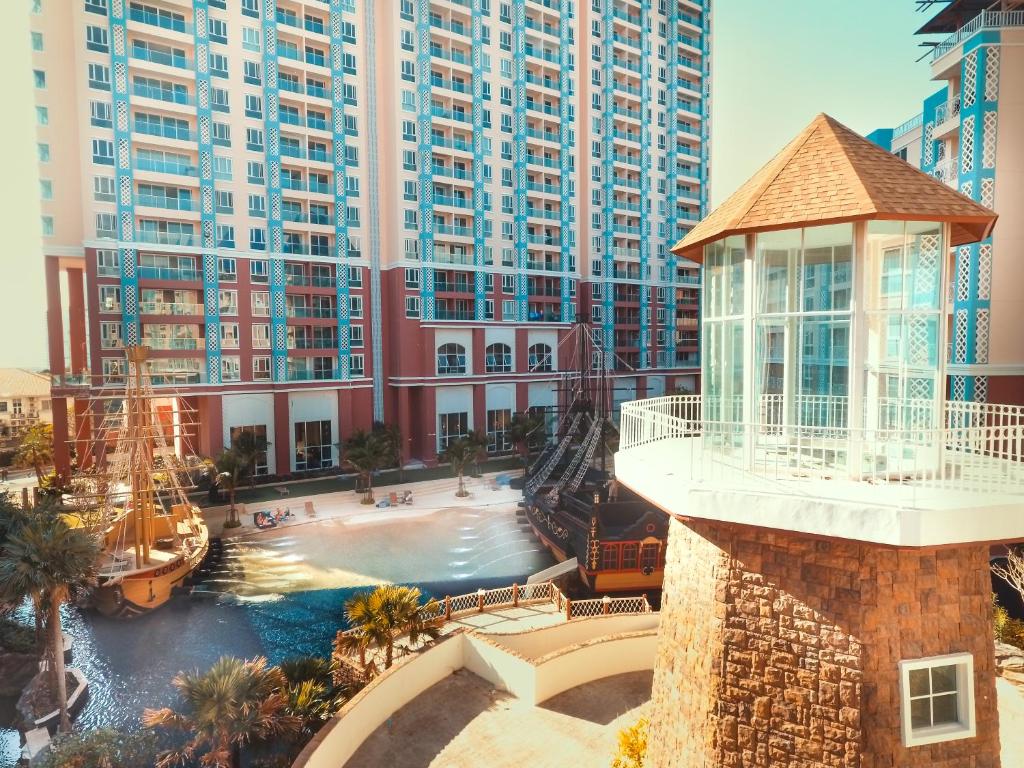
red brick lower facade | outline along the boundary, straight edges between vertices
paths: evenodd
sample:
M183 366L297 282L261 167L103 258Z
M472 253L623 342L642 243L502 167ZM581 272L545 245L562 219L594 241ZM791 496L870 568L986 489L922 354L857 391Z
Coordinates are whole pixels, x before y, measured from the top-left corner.
M987 546L969 545L952 548L898 549L725 524L674 520L671 528L652 705L649 763L653 768L725 768L757 766L776 768L925 768L996 768L1000 766ZM973 654L977 736L971 738L906 749L901 738L898 661L962 652Z

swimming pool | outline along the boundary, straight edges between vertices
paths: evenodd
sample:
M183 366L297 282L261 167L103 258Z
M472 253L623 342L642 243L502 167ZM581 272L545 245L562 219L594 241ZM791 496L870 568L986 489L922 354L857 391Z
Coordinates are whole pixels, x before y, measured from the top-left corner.
M173 676L181 670L204 669L224 654L246 657L266 655L273 664L295 654L329 654L332 639L343 622L343 603L350 594L383 582L414 584L430 596L443 597L511 583L551 565L554 561L516 517L514 502L480 506L444 508L422 516L397 519L371 511L355 517L296 523L226 542L223 565L207 580L210 596L174 597L162 610L125 622L74 609L66 611L66 629L75 640L74 663L90 680L90 699L76 722L77 727L137 728L142 709L174 704ZM0 738L0 766L14 765L9 757Z

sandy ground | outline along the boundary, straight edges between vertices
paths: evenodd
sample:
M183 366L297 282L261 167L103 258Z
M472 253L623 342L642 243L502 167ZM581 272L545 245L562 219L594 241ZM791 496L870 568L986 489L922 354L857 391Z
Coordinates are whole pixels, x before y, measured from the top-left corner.
M375 489L374 494L377 501L386 500L392 491L401 495L406 489L413 493L413 503L381 508L360 503L363 494L350 491L299 496L299 489L292 485L295 492L282 496L278 500L247 505L237 504L242 527L224 530L223 525L228 513L228 506L206 508L203 513L213 536L241 537L263 534L324 520L341 520L347 525L369 525L427 516L438 511L455 507L485 508L501 505L515 505L522 499L521 491L496 486L495 479L502 472L485 475L479 478L466 478L465 483L469 496L462 498L456 497L457 478L425 481ZM260 511L275 512L279 510L290 510L294 516L272 529L262 531L253 523L253 514ZM308 501L312 506L312 514L305 508Z
M611 762L619 730L635 723L647 708L651 692L652 672L642 672L611 676L571 689L535 707L527 705L463 669L438 683L394 714L383 727L376 730L346 763L344 768L477 768L484 765L488 768L552 768L606 766Z

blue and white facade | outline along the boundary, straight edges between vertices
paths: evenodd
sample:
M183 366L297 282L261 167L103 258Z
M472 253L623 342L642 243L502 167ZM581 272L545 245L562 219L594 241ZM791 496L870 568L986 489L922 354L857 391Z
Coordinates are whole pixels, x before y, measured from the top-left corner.
M73 13L55 0L44 1L34 18L38 94L46 249L57 286L81 283L85 304L61 320L74 338L50 344L54 370L115 383L123 373L123 345L150 345L153 379L186 392L211 426L203 452L215 452L239 427L260 426L275 447L265 471L282 473L336 466L343 436L373 420L402 423L416 438L409 455L430 460L452 435L480 428L504 451L503 425L513 412L555 405L561 343L579 317L593 321L597 351L592 364L613 369L623 398L697 385L697 269L672 257L667 250L706 210L709 178L710 0L393 0L74 0ZM458 413L440 410L461 400L471 403ZM316 397L330 403L318 418Z
M954 16L960 4L954 3L929 26L943 28L949 35L936 43L931 56L933 78L945 84L923 102L922 112L891 131L879 130L868 137L969 197L996 211L1001 216L991 237L979 243L954 248L950 255L952 286L948 299L949 327L948 337L949 393L952 400L993 401L1018 404L1024 402L1024 344L1019 329L1024 310L1020 295L1022 273L1017 255L1024 241L1024 227L1018 214L1024 199L1024 173L1020 172L1024 145L1024 57L1019 50L1024 41L1024 12L992 10L968 16Z

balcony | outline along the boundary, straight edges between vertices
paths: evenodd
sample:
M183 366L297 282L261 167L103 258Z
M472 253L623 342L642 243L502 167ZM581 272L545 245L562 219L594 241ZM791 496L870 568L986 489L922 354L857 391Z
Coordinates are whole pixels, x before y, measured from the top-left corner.
M854 420L871 428L850 427L850 405L846 397L761 395L747 422L741 417L738 399L702 400L701 396L671 396L625 403L622 408L619 449L615 461L619 480L668 512L681 513L700 494L700 517L894 545L924 546L970 539L979 514L985 516L985 539L1015 540L1024 484L1024 407L957 401L876 399L864 403L865 418Z
M932 53L932 62L933 66L941 59L975 34L983 30L998 29L1005 27L1024 27L1024 9L1015 11L983 11L962 28L942 42L934 46Z
M137 8L129 8L129 19L150 25L177 32L191 34L193 30L193 24L187 23L176 15L171 15L166 12L161 13L157 13Z
M193 268L140 266L138 270L138 275L140 279L149 279L167 281L172 281L195 282L201 280L201 273Z
M139 229L136 233L136 241L144 243L180 246L199 246L198 237L192 232L177 232L154 230Z
M932 174L938 179L953 189L957 189L960 160L958 156L953 156L938 161L935 165Z
M935 112L935 126L932 138L937 141L953 135L959 131L960 119L961 100L959 96L939 105Z

